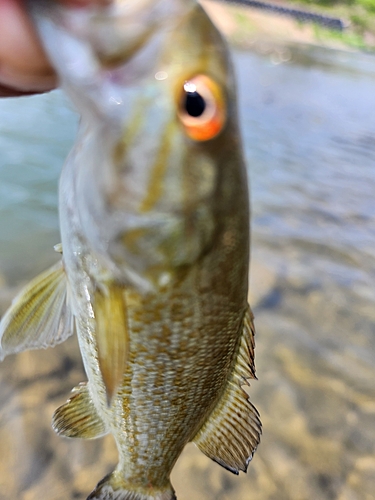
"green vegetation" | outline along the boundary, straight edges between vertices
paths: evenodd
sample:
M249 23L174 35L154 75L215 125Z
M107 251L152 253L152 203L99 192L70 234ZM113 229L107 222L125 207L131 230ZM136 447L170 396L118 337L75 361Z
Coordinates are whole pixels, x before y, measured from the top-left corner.
M331 16L341 18L349 23L348 28L341 33L336 33L320 27L316 26L316 34L318 38L335 38L353 47L370 50L375 50L375 0L291 0L293 4L297 4L301 7L308 7L310 10Z

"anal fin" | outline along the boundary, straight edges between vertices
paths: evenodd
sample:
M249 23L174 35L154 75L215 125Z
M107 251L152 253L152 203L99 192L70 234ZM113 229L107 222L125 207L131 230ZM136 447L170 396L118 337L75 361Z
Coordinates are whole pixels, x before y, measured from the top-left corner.
M52 422L52 426L56 433L65 437L74 438L94 439L104 435L108 432L103 421L98 414L93 403L89 390L87 382L81 384L72 390L72 395L69 400L55 411Z
M249 463L259 443L262 428L258 412L249 400L249 396L241 386L248 385L247 379L255 378L254 357L254 336L253 317L249 307L244 317L241 341L235 365L224 392L218 403L206 421L193 440L200 450L210 458L237 475L240 470L246 472Z

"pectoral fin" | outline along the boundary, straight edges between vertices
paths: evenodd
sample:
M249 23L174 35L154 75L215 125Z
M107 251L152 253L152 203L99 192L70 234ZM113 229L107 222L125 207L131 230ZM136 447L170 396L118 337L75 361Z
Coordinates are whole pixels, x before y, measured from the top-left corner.
M68 303L67 282L62 263L61 261L32 280L15 298L0 323L0 361L7 355L30 349L34 349L52 347L66 340L74 332L74 323L73 316Z
M125 300L125 292L123 287L111 282L102 290L98 289L95 295L95 305L96 333L98 349L99 364L107 394L107 400L109 406L123 379L128 355L128 347L129 343L128 334L127 314Z
M63 436L71 438L75 438L94 439L105 435L107 431L104 423L97 413L90 394L87 383L83 383L73 389L71 398L63 405L55 411L52 422L52 426L56 433Z
M244 318L241 342L234 369L228 381L227 386L220 400L205 423L195 436L193 441L203 453L233 473L238 474L240 470L246 472L249 463L260 441L261 425L258 412L249 400L248 395L241 386L247 384L247 378L255 378L254 357L254 336L253 317L249 307Z

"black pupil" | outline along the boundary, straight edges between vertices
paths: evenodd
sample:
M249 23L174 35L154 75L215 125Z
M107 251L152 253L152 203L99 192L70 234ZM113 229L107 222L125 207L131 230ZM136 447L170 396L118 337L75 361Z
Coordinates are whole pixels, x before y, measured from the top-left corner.
M193 117L200 117L204 113L206 106L205 100L203 98L198 92L194 91L195 92L186 92L185 109L188 114Z

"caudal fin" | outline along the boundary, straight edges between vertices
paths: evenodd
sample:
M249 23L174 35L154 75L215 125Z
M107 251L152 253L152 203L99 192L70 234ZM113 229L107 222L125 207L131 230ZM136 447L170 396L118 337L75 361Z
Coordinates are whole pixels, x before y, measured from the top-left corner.
M86 500L177 500L173 489L170 483L163 490L152 488L144 488L142 489L138 487L133 489L130 484L126 484L115 471L107 476L101 481L98 484L94 491L89 496Z

